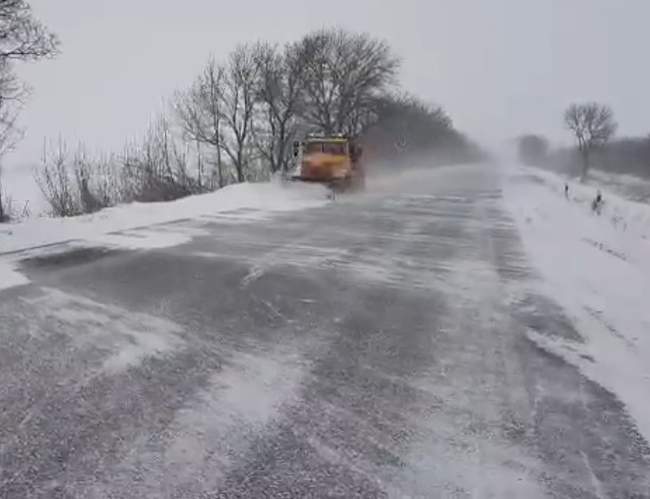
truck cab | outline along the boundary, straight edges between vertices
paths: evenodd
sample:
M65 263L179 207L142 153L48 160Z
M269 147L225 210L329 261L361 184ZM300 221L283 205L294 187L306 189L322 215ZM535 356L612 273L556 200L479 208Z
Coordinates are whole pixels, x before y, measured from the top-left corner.
M363 173L360 162L361 148L347 137L343 135L324 136L320 135L310 135L302 142L294 142L294 155L297 159L298 166L294 180L323 183L330 186L344 189L361 186L363 182Z

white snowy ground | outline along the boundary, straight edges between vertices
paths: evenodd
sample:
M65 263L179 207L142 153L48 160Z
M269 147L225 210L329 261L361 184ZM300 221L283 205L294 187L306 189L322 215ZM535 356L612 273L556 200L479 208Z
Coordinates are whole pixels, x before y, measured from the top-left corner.
M630 200L648 203L650 200L650 180L627 174L614 173L610 173L598 170L593 170L590 174L589 183L596 186L605 188Z
M297 210L323 205L328 201L326 190L319 186L299 184L285 185L278 181L266 183L232 185L213 193L188 197L172 202L150 203L132 203L106 209L94 214L68 218L33 217L16 223L0 225L0 290L27 283L26 279L15 269L13 254L36 247L75 240L83 245L92 243L140 248L149 248L176 245L187 241L193 234L171 230L145 231L139 231L137 238L128 234L117 234L133 229L185 219L195 219L204 216L218 215L221 219L231 217L235 223L251 219L259 220L268 216L273 212Z
M562 357L579 368L583 374L614 393L624 402L646 440L650 442L650 308L646 301L650 294L650 205L627 200L601 188L605 202L601 216L591 213L590 203L596 194L596 187L570 183L570 200L564 198L564 178L549 172L531 168L513 166L505 170L504 189L506 203L520 230L526 252L541 278L538 283L542 292L563 306L586 342L582 343L553 339L530 332L530 336L538 345Z

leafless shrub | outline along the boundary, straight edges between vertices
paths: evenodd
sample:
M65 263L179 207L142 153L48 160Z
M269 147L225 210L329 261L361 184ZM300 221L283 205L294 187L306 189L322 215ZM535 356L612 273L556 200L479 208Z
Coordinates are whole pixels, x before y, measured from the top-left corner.
M92 213L106 207L115 205L122 200L119 168L121 167L114 156L91 156L84 145L80 144L74 152L70 152L66 143L60 139L55 145L44 149L42 161L35 171L35 180L49 205L54 216L73 216L85 213Z
M121 192L123 200L144 202L169 201L199 192L203 190L197 181L189 172L189 162L187 153L183 151L173 136L168 120L161 117L156 123L152 125L141 143L131 143L126 146L122 159L122 173Z
M82 214L83 210L79 194L76 188L74 170L72 162L67 146L63 140L59 140L58 144L49 150L44 147L42 160L34 175L36 182L50 207L53 215L59 217L67 217Z
M31 215L31 211L29 201L25 201L22 206L17 206L13 198L3 191L1 184L0 187L0 223L5 223L13 221L18 221L27 218Z
M106 156L100 155L91 157L84 146L80 145L73 158L73 168L76 185L83 213L91 213L116 204L122 200L120 188L120 174L119 170L121 166L114 155Z

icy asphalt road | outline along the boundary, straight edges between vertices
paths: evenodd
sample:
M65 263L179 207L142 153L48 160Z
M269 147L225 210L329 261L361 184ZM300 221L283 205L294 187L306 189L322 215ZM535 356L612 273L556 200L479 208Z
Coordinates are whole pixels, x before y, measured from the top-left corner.
M488 166L449 169L377 183L370 194L339 200L325 207L259 219L255 213L239 212L134 231L123 237L191 235L191 242L156 249L72 248L23 260L21 269L33 283L0 293L0 498L315 497L557 497L565 498L650 497L650 450L615 396L581 376L577 369L532 344L526 330L580 341L580 336L554 300L529 292L536 277L524 255L516 229L502 205L499 175Z

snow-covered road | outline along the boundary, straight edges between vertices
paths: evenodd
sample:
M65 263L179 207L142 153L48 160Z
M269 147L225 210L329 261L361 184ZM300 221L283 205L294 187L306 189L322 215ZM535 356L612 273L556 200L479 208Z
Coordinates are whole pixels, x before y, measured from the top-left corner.
M58 246L12 259L16 284L0 292L0 497L500 497L650 497L650 451L634 408L624 395L594 376L581 362L601 363L584 326L555 292L530 246L534 234L524 231L526 200L498 167L481 165L443 168L373 181L367 194L338 200L328 205L278 213L258 209L222 212Z

